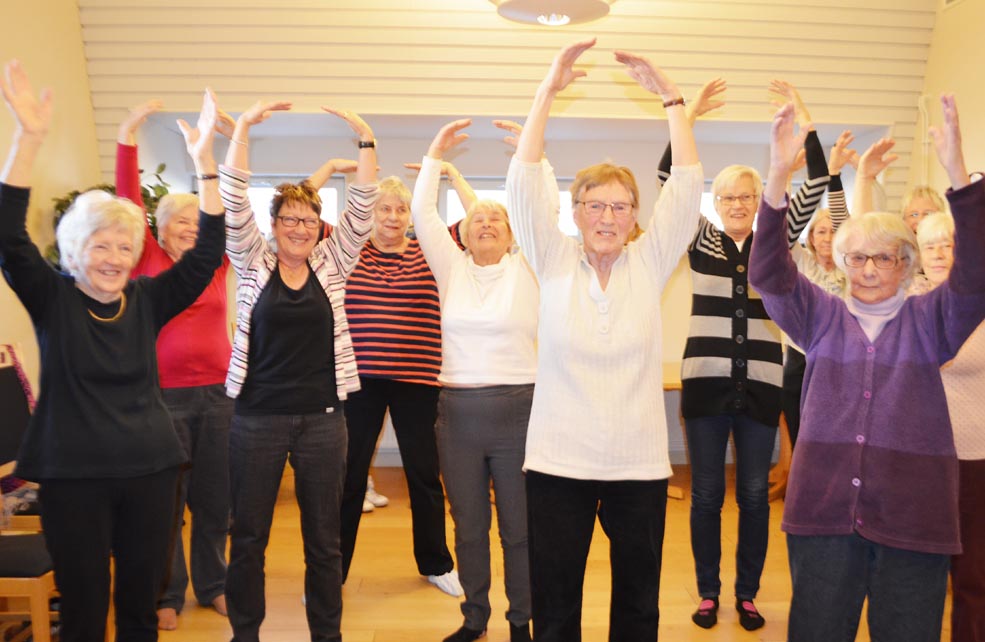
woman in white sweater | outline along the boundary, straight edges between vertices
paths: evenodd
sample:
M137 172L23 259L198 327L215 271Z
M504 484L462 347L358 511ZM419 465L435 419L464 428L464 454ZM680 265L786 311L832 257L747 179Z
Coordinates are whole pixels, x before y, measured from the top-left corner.
M442 127L423 160L411 207L416 235L438 286L441 309L442 348L441 389L438 406L437 439L441 469L455 525L455 548L465 600L462 605L464 624L444 642L469 642L484 636L489 614L491 504L489 494L490 478L497 494L496 508L503 551L511 642L529 642L530 595L525 493L522 466L536 371L536 341L539 297L537 281L525 259L515 248L506 208L492 200L473 203L460 230L466 252L461 250L438 215L437 204L443 154L468 137L460 131L472 121L459 120Z
M616 57L645 90L659 95L667 114L673 153L672 175L663 188L647 230L638 240L627 243L639 212L639 192L631 171L605 162L579 171L571 188L575 220L583 241L565 236L557 227L556 184L545 180L548 167L542 162L545 128L554 97L585 72L572 69L579 56L596 43L592 40L565 47L557 57L537 92L507 176L507 201L518 242L540 281L541 293L537 382L529 426L525 461L534 635L538 642L579 642L584 570L597 514L609 538L612 579L609 641L651 642L657 638L659 586L669 464L666 417L662 391L661 292L694 235L697 225L703 174L680 93L674 83L646 59L618 51Z

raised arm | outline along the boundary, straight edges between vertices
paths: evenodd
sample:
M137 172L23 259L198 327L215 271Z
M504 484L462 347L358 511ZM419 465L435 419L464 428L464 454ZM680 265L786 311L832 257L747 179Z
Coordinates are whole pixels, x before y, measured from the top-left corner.
M961 134L958 113L955 99L953 94L945 94L940 97L944 121L942 126L929 128L930 135L933 139L938 159L948 175L952 189L957 190L969 184L970 180L963 155Z
M721 78L715 78L705 83L699 91L697 95L686 107L686 113L688 121L693 129L696 120L701 116L724 106L725 102L722 95L727 89L727 82ZM668 142L658 166L657 177L661 187L670 177L673 153L672 143Z
M850 210L853 216L857 216L873 211L873 191L876 187L878 175L884 171L891 163L898 159L898 155L889 152L896 143L892 138L884 137L872 144L862 155L859 159L856 174L852 206Z
M567 46L554 58L550 70L537 89L527 118L517 144L516 158L521 162L536 163L541 160L544 150L544 138L551 107L556 96L576 79L585 76L587 72L574 69L574 64L583 53L596 44L595 38Z
M850 164L857 164L859 154L848 146L855 140L851 130L845 130L837 139L830 153L828 163L828 172L831 178L828 188L828 206L834 231L848 218L848 210L843 185L841 179L841 172L844 166Z
M43 89L39 95L35 95L27 74L18 60L12 60L5 65L4 76L0 81L4 98L17 123L7 160L0 175L0 182L17 187L29 187L31 183L31 175L37 154L50 126L52 113L52 93L50 89Z
M454 261L460 256L462 251L448 233L444 224L439 217L437 205L438 190L444 154L466 140L469 136L462 131L472 123L471 119L462 119L447 124L441 128L433 140L423 161L415 186L411 208L415 230L424 255L439 285L440 291L444 292Z
M442 160L440 164L440 175L447 178L450 186L454 189L464 211L468 212L477 199L475 192L471 186L461 173L451 162ZM404 167L420 172L422 168L422 163L404 163Z
M230 141L225 161L226 166L241 170L249 170L249 134L251 127L263 122L271 116L273 111L285 111L291 109L292 103L285 101L258 101L248 109L242 113L236 121Z
M346 205L339 217L338 225L327 238L318 243L335 263L340 274L347 278L357 264L361 248L369 238L372 231L373 219L373 210L378 194L377 171L377 160L375 148L375 138L369 125L355 112L324 107L322 109L345 120L360 141L355 180L349 187Z
M146 121L148 117L163 108L163 102L158 99L152 99L131 108L127 116L121 123L118 130L116 165L115 171L116 183L116 194L121 197L127 198L136 204L143 210L145 206L142 197L137 152L136 133Z
M305 180L317 190L321 189L335 173L349 174L355 173L358 167L358 161L339 158L334 158L329 160L320 167Z

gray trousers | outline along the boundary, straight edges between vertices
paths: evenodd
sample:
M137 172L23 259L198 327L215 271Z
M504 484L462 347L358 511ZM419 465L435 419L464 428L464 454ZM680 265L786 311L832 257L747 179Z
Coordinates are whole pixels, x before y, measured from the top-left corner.
M468 629L485 630L491 611L488 595L491 581L489 532L491 524L490 478L495 489L497 516L505 569L505 587L509 605L506 617L511 624L525 625L529 622L531 609L525 487L522 469L534 385L493 386L478 388L442 388L438 407L437 438L441 470L455 528L455 547L460 579L466 598L461 607Z
M191 463L191 468L181 472L179 479L179 504L169 582L158 602L158 608L173 608L180 613L184 605L189 576L181 533L186 502L192 515L190 543L190 575L196 599L202 606L209 606L224 590L226 575L226 545L230 522L228 448L230 424L233 410L233 400L227 397L222 383L217 385L163 389L162 394L171 416L178 437Z

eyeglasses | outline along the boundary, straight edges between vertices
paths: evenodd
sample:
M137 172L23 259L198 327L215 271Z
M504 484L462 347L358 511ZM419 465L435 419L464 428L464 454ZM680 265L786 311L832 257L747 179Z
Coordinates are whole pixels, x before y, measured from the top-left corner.
M633 211L633 204L625 202L617 202L609 203L593 200L576 202L581 204L590 215L594 217L601 216L609 207L615 217L625 218L631 215Z
M738 201L743 205L748 205L754 202L757 197L755 194L742 194L737 196L728 195L724 196L720 195L716 196L715 200L719 203L727 207L730 207Z
M846 266L854 268L863 268L870 258L873 262L874 266L878 269L888 270L893 269L902 261L907 259L896 255L886 254L868 255L861 253L845 253L844 260Z
M285 227L292 228L296 227L301 222L306 229L315 229L320 225L321 221L317 218L300 218L292 216L277 216Z
M912 219L921 219L927 216L938 213L938 210L928 210L926 211L911 211L905 213L905 217Z

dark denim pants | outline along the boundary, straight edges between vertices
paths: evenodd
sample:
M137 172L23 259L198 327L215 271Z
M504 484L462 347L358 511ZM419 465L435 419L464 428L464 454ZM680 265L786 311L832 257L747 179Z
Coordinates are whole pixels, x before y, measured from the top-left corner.
M439 387L371 377L361 377L361 389L350 395L344 406L349 439L347 469L341 513L342 533L343 579L347 577L353 556L367 483L367 477L386 413L389 409L408 487L411 511L414 555L419 573L423 575L443 575L455 567L446 539L445 496L440 477L435 428Z
M768 426L743 415L722 415L685 420L692 475L692 501L690 515L691 540L699 595L703 598L717 597L720 593L721 527L721 512L725 496L725 460L730 432L734 439L736 455L736 497L739 510L735 595L737 599L752 600L757 595L767 550L769 529L768 477L777 431L776 426Z
M339 517L345 468L347 437L343 415L337 410L327 414L258 416L234 415L230 435L230 475L232 498L231 550L225 593L235 642L257 642L260 627L265 617L265 586L264 563L274 510L285 462L289 461L294 471L296 496L300 512L305 565L304 594L307 598L306 611L312 642L341 641L342 584Z
M180 441L191 463L191 468L183 471L179 479L179 509L169 582L157 608L173 608L179 612L183 609L189 578L181 532L186 502L192 517L190 544L190 576L198 604L209 606L224 590L226 575L226 546L229 529L229 432L234 400L227 398L223 384L207 386L162 389L162 394Z
M869 598L867 621L872 642L940 642L950 556L908 551L878 544L853 534L841 536L787 536L788 554L793 589L788 626L788 642L851 642L855 640L864 600Z
M583 586L587 559L597 515L610 542L610 559L612 582L608 640L612 642L654 642L657 638L659 615L658 604L666 508L667 480L623 481L580 480L527 471L526 481L534 641L539 642L580 642Z

